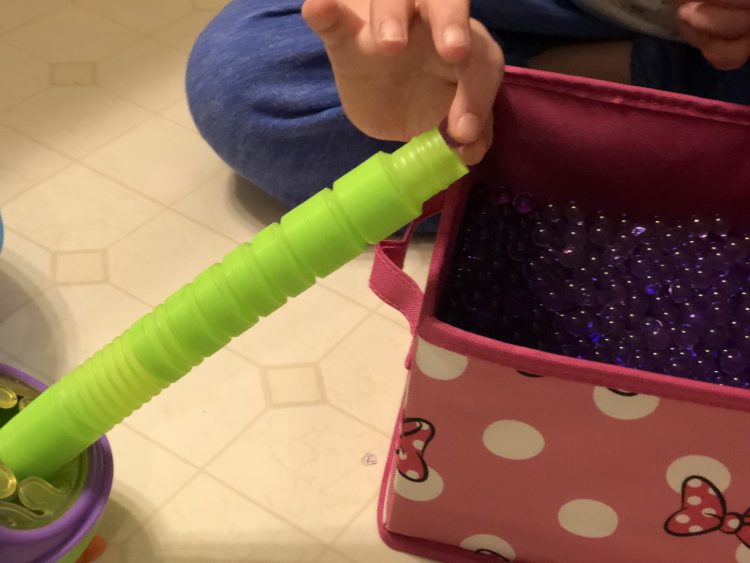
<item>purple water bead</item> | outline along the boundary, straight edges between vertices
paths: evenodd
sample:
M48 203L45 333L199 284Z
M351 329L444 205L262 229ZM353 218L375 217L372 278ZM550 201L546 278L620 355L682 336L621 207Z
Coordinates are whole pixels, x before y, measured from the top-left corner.
M540 270L544 271L549 270L553 270L559 266L559 259L558 261L559 252L554 249L541 249L535 257L535 259L540 263Z
M707 222L700 218L701 217L693 216L688 220L686 227L688 232L692 235L701 238L707 237L710 231L710 227Z
M490 200L493 205L497 206L509 203L512 201L512 195L510 190L503 186L497 186L490 189Z
M562 316L562 327L572 335L582 336L588 332L588 326L591 321L591 313L588 309L580 308L576 308L563 313Z
M613 239L615 234L613 222L603 215L598 215L589 230L589 241L596 246L607 246Z
M598 253L594 252L591 247L584 247L585 260L583 265L591 271L594 272L592 279L597 279L600 273L605 267L605 266L601 257Z
M740 288L735 294L734 296L736 300L739 305L750 305L750 290L744 288Z
M750 304L742 303L738 303L735 309L734 313L737 319L746 322L750 322Z
M720 237L725 237L729 234L730 230L730 226L729 222L725 219L718 215L715 215L709 222L712 233Z
M647 311L650 305L648 296L643 294L639 291L634 291L632 290L627 292L625 303L626 310L638 316L644 315ZM626 288L627 286L627 278L626 281Z
M685 280L675 279L669 285L668 292L670 297L673 302L678 304L683 303L692 299L695 297L695 291Z
M666 372L672 375L691 377L695 368L695 361L693 355L688 351L681 349L670 349L668 355L666 366Z
M748 362L744 354L740 351L736 349L723 349L719 355L719 367L726 375L733 376L740 376L745 374L748 366Z
M724 327L718 326L708 326L702 331L701 340L708 349L720 349L724 347L728 340L728 332Z
M614 225L616 234L621 235L619 234L630 233L633 224L628 215L624 213L619 213L614 220Z
M747 277L736 270L732 269L727 274L723 275L717 280L715 282L714 287L723 291L730 296L738 295L747 285Z
M552 284L550 283L551 275L546 272L540 272L532 275L527 281L529 290L534 296L538 297L544 294Z
M634 313L626 308L625 311L625 317L624 319L627 327L631 330L640 330L641 320L642 322L643 315Z
M603 307L599 314L599 318L598 327L601 333L621 338L626 329L625 320L625 316L622 305L614 304L610 304Z
M647 371L660 372L663 370L664 361L663 356L664 352L658 350L642 349L633 354L634 359L637 365L635 366L639 369Z
M683 248L678 248L670 252L669 252L662 258L671 262L675 268L676 272L681 272L693 267L694 265L694 258Z
M552 223L559 223L564 217L562 209L556 204L552 202L548 202L542 209L542 214L544 218L548 221Z
M640 223L637 223L629 225L629 229L627 232L633 241L640 244L649 238L650 232L648 226L644 224Z
M628 252L626 247L622 243L616 242L605 247L602 251L601 257L604 263L609 266L616 266L624 263L628 257Z
M633 350L621 342L617 342L611 352L615 363L621 366L626 367L630 367L632 364L632 358Z
M673 263L669 258L663 256L657 260L655 264L654 272L659 278L667 283L675 277L676 269Z
M706 320L704 312L704 305L698 300L691 300L679 304L679 310L682 322L693 326L700 327L706 326L705 325Z
M727 257L730 261L735 263L744 261L750 253L750 246L746 240L734 237L732 237L727 239L724 245L724 251Z
M533 245L525 239L520 238L509 242L506 251L509 258L515 262L524 262L530 258L534 250Z
M732 316L733 312L730 307L729 303L708 303L704 312L707 320L712 323L717 324L726 324Z
M660 234L658 241L659 247L665 252L672 252L681 246L681 238L677 231L673 229L668 229Z
M582 280L578 281L571 281L571 285L570 287L572 291L573 299L578 306L591 306L597 303L597 290L593 282L589 280Z
M735 347L741 351L745 357L750 358L750 333L747 332L743 334L735 336L732 338Z
M646 317L641 322L641 329L646 345L649 350L654 350L658 351L665 350L669 345L670 339L668 330L660 320L652 317Z
M637 278L641 278L654 271L654 263L647 258L642 256L639 253L634 255L631 255L628 261L628 269L630 274Z
M618 280L612 280L608 282L598 284L600 288L597 295L599 303L603 305L614 304L620 304L624 303L627 297L627 292L623 283Z
M531 241L537 246L544 248L550 248L556 246L559 242L559 236L555 228L551 224L540 222L534 228L531 234Z
M686 271L686 276L689 283L693 288L702 291L707 289L716 279L716 274L707 268L697 266Z
M577 246L581 247L585 245L587 241L587 232L584 226L575 224L570 224L563 230L563 239L566 245L573 246Z
M678 324L669 327L670 340L671 344L677 348L685 350L691 350L697 343L700 337L700 331L698 328L688 324Z
M666 326L670 326L678 324L682 321L682 316L680 311L676 305L671 302L668 298L662 295L649 296L650 306L650 315L662 322Z
M711 269L718 272L722 272L728 270L731 265L731 261L720 247L715 246L710 248L705 257L705 264Z
M703 260L705 255L709 252L711 247L705 240L698 238L689 238L689 239L682 241L680 246L681 250L685 252L686 255L690 257L691 261L699 260Z
M629 349L634 350L643 348L645 344L644 338L640 330L627 330L622 333L621 342L629 348Z
M746 333L750 332L750 328L746 323L742 322L739 319L733 318L727 322L726 328L731 339L735 340L741 338Z
M537 207L537 203L535 199L528 193L523 192L516 195L513 200L513 206L518 213L523 214L527 214L533 212Z
M728 289L717 284L705 291L702 296L704 301L709 304L729 305L732 295Z
M575 304L569 293L562 287L557 287L539 297L539 303L547 310L556 313L567 311L573 308Z
M521 318L528 314L531 304L529 293L518 291L514 291L506 294L503 304L505 313L510 316L516 318Z
M710 351L704 348L697 348L693 351L694 363L694 371L693 378L705 381L710 380L713 375L718 371L718 365L714 354Z
M650 242L646 242L639 247L638 252L639 255L654 263L655 263L663 259L663 255L662 251L658 247L658 246Z
M545 264L540 260L539 260L538 256L533 256L523 263L521 267L521 271L523 276L526 280L537 274L544 273L547 269ZM502 269L497 273L502 276ZM505 261L500 261L497 263L501 263Z
M586 257L584 250L580 247L572 246L566 246L559 251L558 260L560 264L567 268L576 268L582 265Z
M585 222L586 215L583 209L575 202L569 202L565 207L564 211L564 215L567 221L570 223L578 225L583 225Z
M652 371L654 368L652 357L648 350L642 349L633 350L629 359L630 364L629 367L635 368L641 370L648 371Z
M664 285L660 278L654 273L648 273L640 279L641 285L644 292L648 295L657 295L661 294L663 289L664 289Z

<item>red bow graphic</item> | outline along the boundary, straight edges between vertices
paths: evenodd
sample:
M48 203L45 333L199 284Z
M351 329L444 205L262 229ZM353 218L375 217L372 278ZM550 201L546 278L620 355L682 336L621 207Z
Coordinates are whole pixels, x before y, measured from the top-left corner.
M689 476L682 483L682 507L668 518L664 526L668 533L678 536L694 536L714 532L718 530L724 533L736 535L743 544L750 547L750 508L742 514L734 512L727 512L725 499L720 491L708 480L700 476Z
M396 451L397 458L397 470L406 479L416 482L424 482L428 476L428 467L424 459L424 453L427 446L434 436L434 427L429 421L419 418L408 418L403 420L399 446Z

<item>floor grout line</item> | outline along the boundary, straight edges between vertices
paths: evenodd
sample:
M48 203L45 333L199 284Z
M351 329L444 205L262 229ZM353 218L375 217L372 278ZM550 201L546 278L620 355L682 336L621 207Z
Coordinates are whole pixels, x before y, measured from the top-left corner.
M319 545L321 550L321 556L328 545L326 542L315 536L309 531L303 528L290 520L283 515L251 498L233 486L208 471L204 471L203 475L213 480L238 495L243 499L258 508L276 518L293 529L299 532Z
M6 110L0 111L0 125L26 136L35 142L81 165L85 165L84 160L114 141L129 133L146 122L150 119L158 115L158 113L137 106L128 100L110 92L105 90L95 83L94 85L72 86L51 86L10 109ZM59 89L61 88L70 89L75 88L96 89L101 90L123 102L133 106L147 114L142 118L138 118L135 123L129 126L111 138L96 146L92 149L78 156L71 155L63 152L58 148L53 147L43 140L29 134L18 128L18 126L3 120L2 114L7 113L38 97L52 89Z
M350 531L355 522L362 516L377 496L377 487L373 487L374 491L359 491L368 498L362 501L362 506L358 508L356 502L351 505L356 508L349 516L348 511L342 514L341 523L325 530L325 538L331 531L331 539L325 542L311 531L318 529L311 525L308 530L277 511L252 498L225 481L209 470L221 456L239 443L245 434L258 424L273 408L297 409L297 414L303 409L324 407L352 422L373 433L372 442L377 444L381 436L388 440L389 434L332 404L329 398L328 387L323 377L322 362L368 322L375 318L396 322L378 313L379 301L372 305L369 300L365 301L363 293L342 291L322 280L316 283L325 291L341 299L340 307L357 307L351 315L356 321L341 334L323 343L322 351L314 361L267 365L256 361L253 352L243 353L235 348L225 347L221 351L245 362L256 370L265 407L254 415L235 432L227 432L225 443L203 462L193 462L176 451L165 442L155 439L131 425L132 421L127 419L121 424L130 432L172 457L175 461L186 465L186 480L157 505L133 505L128 512L133 518L133 529L115 542L123 547L121 561L135 561L135 555L127 551L127 544L140 534L148 531L149 525L153 525L159 517L169 506L201 477L208 478L279 522L277 527L298 532L303 539L310 540L311 560L324 561L326 553L340 557L345 561L355 561L334 544ZM114 91L95 80L92 85L49 85L0 113L12 113L14 107L20 106L45 93L51 88L68 88L72 87L95 88L118 100L144 111L143 117L93 149L88 149L79 157L72 157L29 135L15 126L0 121L1 125L18 134L19 138L45 148L67 161L60 169L35 180L3 204L4 207L55 176L76 165L80 166L109 180L117 186L155 205L153 212L123 233L119 233L107 247L96 249L75 249L63 251L52 250L13 228L8 229L20 239L47 253L49 257L49 277L44 286L32 295L27 295L28 299L1 320L0 324L32 301L42 298L46 292L69 286L86 287L103 283L145 307L148 312L155 306L127 288L111 280L111 250L148 225L164 216L168 211L206 230L235 246L251 241L256 234L248 229L248 238L239 241L215 228L210 222L206 222L176 208L182 201L199 190L207 183L224 172L221 167L173 201L164 202L155 198L146 190L142 191L97 169L86 162L92 155L157 117L193 135L201 135L176 119L164 114L181 101L180 97L159 110L155 110ZM272 404L266 376L269 370L311 366L316 374L316 381L322 398L321 402L278 405ZM101 252L105 260L105 282L59 282L55 271L58 257L64 253ZM97 12L84 5L76 4L81 9L128 29L134 33L135 39L94 61L73 61L92 64L96 73L102 61L126 52L138 43L146 39L153 41L176 55L185 56L184 50L154 36L173 26L177 26L200 13L213 16L218 12L212 9L198 10L194 1L191 12L159 27L155 31L144 32L129 25ZM3 41L14 48L48 65L51 73L55 65L22 48ZM58 9L55 8L17 25L14 29L20 29ZM28 364L9 351L3 350L9 361L16 361L24 367ZM154 536L154 551L151 555L155 557L160 548L166 549L168 544L159 544L159 538ZM135 516L143 508L147 508L142 519ZM178 67L169 65L170 72L178 68L184 72L184 64ZM62 347L69 346L69 341L62 337L61 342ZM195 540L211 540L201 533ZM183 40L188 36L181 34L178 39ZM300 485L300 481L294 480L294 486ZM43 378L49 379L48 374L41 374ZM183 280L176 288L190 280ZM0 33L0 42L5 37ZM79 116L74 114L74 119L79 120ZM232 202L235 206L240 204Z

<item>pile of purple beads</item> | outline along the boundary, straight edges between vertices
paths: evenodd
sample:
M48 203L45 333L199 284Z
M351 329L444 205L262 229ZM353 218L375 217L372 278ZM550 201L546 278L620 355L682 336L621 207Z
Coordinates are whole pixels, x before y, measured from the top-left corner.
M750 388L750 235L734 233L720 216L671 220L653 216L648 221L636 221L624 214L616 217L602 213L589 213L574 202L538 204L530 195L481 184L472 189L438 311L439 318L455 326L502 341L571 356L726 385Z

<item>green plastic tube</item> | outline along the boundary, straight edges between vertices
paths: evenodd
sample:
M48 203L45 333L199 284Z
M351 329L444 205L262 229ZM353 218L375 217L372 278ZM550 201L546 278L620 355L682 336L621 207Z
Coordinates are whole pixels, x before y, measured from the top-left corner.
M469 172L456 152L447 145L436 128L418 136L392 154L378 153L333 183L333 189L326 188L257 234L253 241L239 246L134 324L121 335L43 393L0 429L0 459L21 478L31 475L47 477L99 439L107 431L241 333L297 295L364 251L368 245L378 242L419 216L423 203Z

